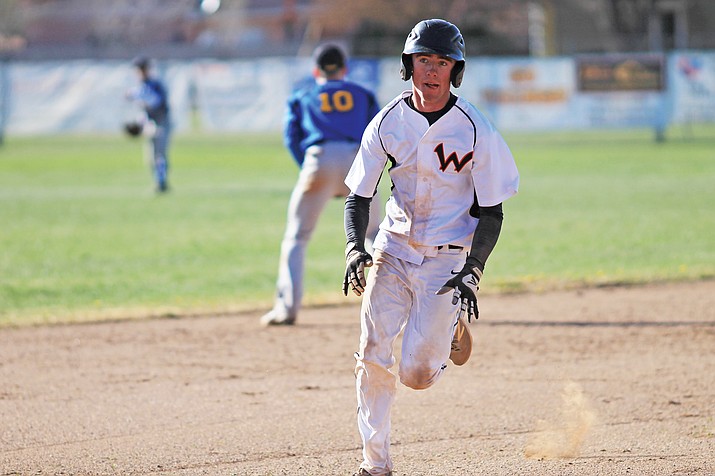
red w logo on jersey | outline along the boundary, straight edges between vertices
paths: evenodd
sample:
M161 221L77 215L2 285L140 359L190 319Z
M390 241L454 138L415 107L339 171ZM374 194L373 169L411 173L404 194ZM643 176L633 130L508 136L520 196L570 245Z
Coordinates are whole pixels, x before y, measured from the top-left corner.
M445 158L444 147L441 142L434 150L439 158L440 164L440 169L443 173L446 170L450 163L452 163L457 173L459 173L464 167L473 157L473 151L471 151L464 156L460 160L456 152L452 152L449 156Z

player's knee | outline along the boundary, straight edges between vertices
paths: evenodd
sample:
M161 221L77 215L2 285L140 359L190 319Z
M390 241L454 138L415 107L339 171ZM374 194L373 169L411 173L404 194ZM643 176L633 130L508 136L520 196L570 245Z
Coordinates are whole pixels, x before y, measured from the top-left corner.
M435 369L426 362L415 362L403 361L400 365L399 374L400 380L403 385L416 390L427 389L433 385L439 375L440 369Z
M309 242L310 234L301 235L299 231L294 233L286 233L283 239L282 244L282 252L288 255L297 252L294 250L306 249Z
M357 357L355 369L355 376L360 386L365 388L369 385L379 388L394 388L396 380L395 376L389 369L392 363L386 362L372 362L368 360L364 360L360 357Z

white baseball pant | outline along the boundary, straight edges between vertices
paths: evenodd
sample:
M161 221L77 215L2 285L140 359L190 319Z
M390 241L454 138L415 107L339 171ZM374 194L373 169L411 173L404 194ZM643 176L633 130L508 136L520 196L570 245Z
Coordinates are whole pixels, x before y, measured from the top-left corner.
M361 310L361 334L355 374L358 406L358 426L363 444L363 468L374 474L385 474L393 468L389 453L390 439L390 413L396 390L396 376L389 370L395 363L393 346L400 332L404 330L398 376L403 384L414 389L425 389L433 385L444 372L449 357L458 307L452 304L452 292L441 295L434 294L452 276L451 271L461 269L465 258L463 250L452 250L445 246L432 257L426 257L420 266L378 251L374 254L374 266L370 268Z
M344 181L357 152L358 144L350 142L332 142L310 147L306 152L303 165L289 202L286 230L282 241L277 283L277 290L274 309L279 313L295 317L300 309L304 290L303 281L306 250L321 213L329 200L336 197L346 197L350 192ZM372 242L377 233L381 219L381 205L379 196L375 196L371 208L366 244L371 250Z

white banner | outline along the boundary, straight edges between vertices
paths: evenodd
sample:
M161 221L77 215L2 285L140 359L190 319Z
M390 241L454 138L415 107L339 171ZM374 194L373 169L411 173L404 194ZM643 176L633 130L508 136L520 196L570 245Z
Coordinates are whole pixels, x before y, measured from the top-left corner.
M309 63L300 64L300 60L274 60L228 61L201 61L193 65L193 77L195 82L201 130L215 132L244 131L249 132L281 130L284 108L294 80L310 72Z
M8 134L26 135L71 132L94 132L118 130L120 118L117 114L118 106L123 94L122 84L127 85L126 71L114 64L100 64L88 62L12 63L10 70L10 88L11 92L7 130Z
M203 61L195 63L192 67L192 75L195 83L201 130L213 132L252 131L258 132L282 130L283 119L288 98L294 89L314 82L312 71L313 65L309 58L271 59L243 61ZM349 63L349 78L371 89L375 89L377 82L377 67L375 61L356 60Z
M121 62L74 61L69 62L17 63L11 65L9 77L10 92L7 134L28 135L66 133L120 133L123 122L136 116L138 109L125 99L125 92L140 81L131 65ZM189 125L189 97L188 92L189 78L185 66L168 66L166 73L172 109L172 116L181 130Z
M715 122L715 53L707 52L683 52L675 54L670 58L669 71L670 88L672 97L673 121L677 123L706 122Z
M660 81L659 71L663 69L657 55L594 55L584 58L467 58L463 85L454 92L475 104L502 130L561 130L600 127L665 127L668 123L715 122L715 52L677 52L667 58L667 80ZM167 85L174 126L177 132L192 130L221 133L282 132L286 100L295 87L312 82L310 58L270 58L238 61L209 60L158 62L155 72ZM110 61L60 61L37 63L12 62L0 65L0 75L5 74L4 91L0 88L0 113L5 114L7 135L32 135L66 133L121 133L121 124L139 112L124 99L125 91L139 82L136 73L128 62ZM400 58L381 60L356 59L349 62L349 77L375 91L382 105L412 85L400 78Z

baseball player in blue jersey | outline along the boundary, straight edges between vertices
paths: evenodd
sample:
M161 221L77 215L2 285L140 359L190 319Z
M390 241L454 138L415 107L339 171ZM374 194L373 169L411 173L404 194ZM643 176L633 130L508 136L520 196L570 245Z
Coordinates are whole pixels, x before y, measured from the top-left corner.
M355 372L358 407L358 427L363 445L363 457L358 476L393 474L390 453L390 414L398 379L390 369L396 363L392 348L399 334L403 332L401 359L398 374L401 383L413 389L425 389L433 385L445 371L448 359L460 366L470 357L472 338L467 323L478 317L477 290L486 262L499 237L503 218L502 203L517 192L520 177L510 150L488 119L466 100L453 94L450 86L460 87L465 68L464 39L456 26L444 20L435 19L419 22L408 35L402 55L402 80L412 79L412 87L387 104L368 125L346 182L351 191L345 203L346 268L343 291L362 295L361 332ZM386 205L386 215L374 243L374 255L370 255L364 245L370 201L387 163L393 189ZM366 278L365 268L372 266Z
M162 193L168 191L168 175L169 161L167 155L171 130L169 105L167 91L163 83L150 75L151 61L145 57L138 57L133 61L133 65L137 69L141 83L137 88L130 90L127 94L127 98L139 104L145 114L137 131L147 135L150 139L151 164L157 192Z
M291 95L288 101L285 121L284 140L294 159L300 167L299 177L291 196L288 211L287 224L281 247L276 296L273 309L261 318L262 325L291 325L295 323L303 295L304 260L307 246L324 206L333 197L346 197L349 191L344 181L355 155L364 129L379 110L377 100L372 92L353 82L346 80L347 68L346 55L337 45L326 44L318 47L314 53L314 84ZM380 216L378 212L367 215L366 232L368 239L374 237L379 226Z

